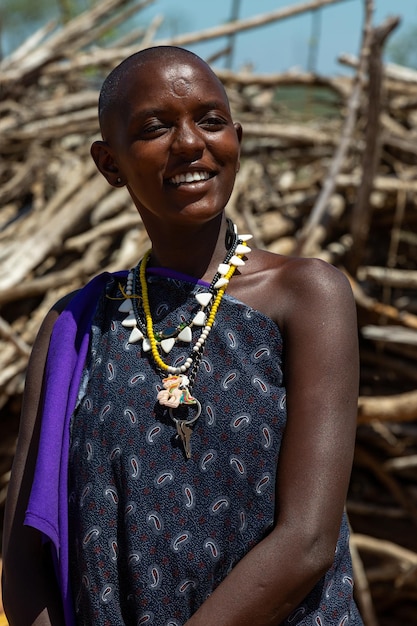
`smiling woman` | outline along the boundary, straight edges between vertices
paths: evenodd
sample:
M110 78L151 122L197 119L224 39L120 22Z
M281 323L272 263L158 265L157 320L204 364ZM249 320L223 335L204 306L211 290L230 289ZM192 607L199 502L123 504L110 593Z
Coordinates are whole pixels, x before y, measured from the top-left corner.
M112 274L102 273L75 294L71 294L51 309L40 331L29 365L19 441L7 502L4 541L4 602L11 624L61 625L152 624L159 626L318 626L362 626L354 600L348 524L343 510L351 469L355 436L358 377L355 306L349 284L339 271L319 260L284 257L250 247L251 234L240 234L225 213L239 167L242 128L231 116L227 95L218 79L200 57L180 48L158 47L138 52L113 70L102 87L99 110L102 138L90 148L97 167L112 187L126 186L153 245L135 267Z
M211 70L197 57L192 66L186 60L179 64L172 48L162 48L157 53L148 51L129 58L112 73L104 84L99 105L103 140L92 145L92 155L99 169L112 185L126 185L132 197L151 238L157 230L161 237L171 239L174 229L186 224L187 219L210 220L224 208L231 194L239 162L241 126L233 123L227 98L223 86ZM185 259L181 270L193 274L194 266L188 256L188 267ZM113 103L122 84L123 98ZM129 82L122 79L129 72ZM159 251L153 248L154 258Z

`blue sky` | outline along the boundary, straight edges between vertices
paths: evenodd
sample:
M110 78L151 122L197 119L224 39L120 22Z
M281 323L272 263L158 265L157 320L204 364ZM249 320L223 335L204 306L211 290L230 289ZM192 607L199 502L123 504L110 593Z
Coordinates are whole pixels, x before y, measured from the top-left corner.
M288 18L238 35L235 40L234 71L250 64L255 72L264 73L282 72L295 67L307 70L313 22L312 13L306 13L299 16ZM316 61L311 69L327 76L350 72L337 61L337 57L343 53L358 54L363 23L364 0L345 0L319 9L315 23L320 25L320 36L318 40ZM145 26L156 15L164 16L164 23L158 34L158 38L200 30L219 25L229 21L233 0L156 0L150 6L139 13L131 26ZM401 38L411 26L417 27L417 0L374 0L374 25L380 24L388 15L400 15L402 22L389 41ZM240 17L244 18L267 13L282 8L300 4L307 0L240 0ZM227 40L216 39L206 43L189 47L205 58L222 49ZM19 20L20 28L13 31L13 44L18 45L35 27L33 22ZM8 47L12 42L6 29L3 35L4 52L9 52ZM224 67L225 61L220 60L217 66ZM52 19L53 15L48 15L47 20Z
M235 45L234 70L250 62L257 73L281 72L293 67L307 68L308 62L309 46L312 36L312 13L290 18L238 35ZM316 71L325 75L334 75L348 71L337 62L337 57L343 53L357 54L359 49L363 20L364 0L347 0L320 9L320 17L315 19L320 23L320 36L317 51ZM159 0L140 13L142 19L161 13L165 19L165 24L159 36L174 32L181 33L198 30L224 23L230 16L232 0L210 0L204 3L191 0ZM374 25L378 25L389 15L399 15L403 20L395 32L396 39L410 26L417 25L417 3L413 0L374 0ZM301 0L241 0L240 17L248 17L301 3ZM206 56L220 49L225 42L217 39L209 43L197 45L191 48L200 55ZM219 62L219 66L225 63Z

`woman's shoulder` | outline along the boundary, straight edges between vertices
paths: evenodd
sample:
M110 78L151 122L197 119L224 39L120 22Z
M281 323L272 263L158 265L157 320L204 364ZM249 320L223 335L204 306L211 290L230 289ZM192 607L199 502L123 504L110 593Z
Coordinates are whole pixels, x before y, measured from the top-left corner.
M339 269L327 262L319 258L311 257L307 257L289 256L278 254L264 250L253 249L253 265L251 270L256 272L263 271L270 272L270 278L284 284L287 279L293 284L295 281L312 280L317 281L346 282L345 275ZM252 261L252 255L247 265L249 266Z
M245 269L239 284L236 283L233 294L264 313L282 325L284 319L288 320L294 315L301 316L310 314L315 311L325 310L331 302L333 307L342 309L347 305L352 306L353 298L352 291L348 280L342 271L330 264L318 258L309 258L285 256L262 250L254 249L248 259Z

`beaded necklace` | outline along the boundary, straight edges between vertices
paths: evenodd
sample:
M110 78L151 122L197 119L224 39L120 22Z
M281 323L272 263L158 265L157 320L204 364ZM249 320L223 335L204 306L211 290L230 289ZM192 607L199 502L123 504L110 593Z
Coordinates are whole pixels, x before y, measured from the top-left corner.
M201 414L201 404L191 393L196 374L201 361L205 344L215 321L216 315L229 282L237 268L245 264L243 257L252 251L246 243L252 235L238 235L235 226L228 219L229 225L225 246L229 249L223 262L218 266L217 271L207 291L197 293L195 297L201 309L187 322L181 323L178 327L159 332L155 330L151 312L146 274L146 269L152 250L148 250L136 268L128 274L125 293L126 298L118 310L129 314L122 322L123 327L132 328L128 343L135 343L142 341L143 352L149 352L156 366L161 371L163 388L156 394L159 404L167 407L170 416L177 428L177 435L182 441L187 459L191 457L190 439L192 431L191 427ZM192 339L192 326L200 326L202 330L188 357L182 365L175 367L167 364L161 357L160 350L168 354L177 341L190 343ZM140 287L141 297L134 294L135 286ZM195 413L189 418L190 411ZM143 308L140 312L139 302Z

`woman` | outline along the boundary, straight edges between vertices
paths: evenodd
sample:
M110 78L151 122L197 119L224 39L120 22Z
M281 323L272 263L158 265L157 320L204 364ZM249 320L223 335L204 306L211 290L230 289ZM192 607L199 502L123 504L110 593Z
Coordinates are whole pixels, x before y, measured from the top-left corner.
M19 442L9 491L4 538L4 605L11 624L149 624L177 626L362 625L352 594L352 577L344 506L354 450L358 376L355 306L347 280L337 269L318 260L289 258L250 248L250 235L239 234L224 213L239 166L242 126L233 122L224 88L202 59L178 47L150 48L124 60L106 79L100 95L99 114L102 138L91 147L94 161L111 186L127 188L150 237L152 248L131 271L99 276L77 294L58 304L45 319L31 357ZM54 582L53 564L61 593Z

